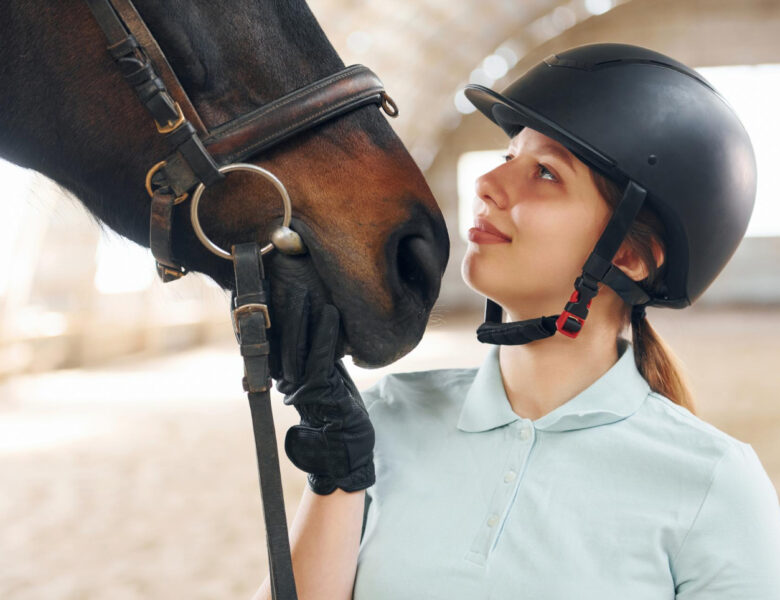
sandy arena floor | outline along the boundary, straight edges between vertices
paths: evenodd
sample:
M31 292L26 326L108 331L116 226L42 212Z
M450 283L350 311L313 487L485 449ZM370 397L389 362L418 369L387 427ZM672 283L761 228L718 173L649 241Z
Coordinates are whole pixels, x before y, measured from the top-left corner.
M0 594L4 600L162 599L167 598L214 599L249 598L266 573L265 544L249 414L240 384L241 364L236 347L226 339L226 343L166 357L125 359L113 366L26 376L0 383ZM780 478L780 309L746 311L693 309L684 311L649 311L650 320L687 365L698 399L700 416L734 436L753 445L777 488ZM391 367L375 371L351 370L359 387L366 387L386 371L478 365L487 349L473 337L479 315L450 315L439 312L418 349ZM280 449L289 521L295 513L305 476L290 465ZM274 396L279 438L297 419L297 413Z

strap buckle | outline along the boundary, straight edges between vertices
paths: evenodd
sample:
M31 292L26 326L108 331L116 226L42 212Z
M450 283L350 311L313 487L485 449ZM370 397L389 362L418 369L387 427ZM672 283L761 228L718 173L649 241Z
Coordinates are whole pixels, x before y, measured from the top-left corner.
M186 267L167 265L156 260L156 270L159 277L164 284L181 278L188 273Z
M150 197L154 197L153 181L153 177L159 170L167 165L167 161L163 160L157 163L150 168L145 177L145 189ZM175 198L174 205L177 205L184 201L188 198L188 194L186 192Z
M236 339L240 344L240 333L238 323L238 318L245 314L252 314L260 311L263 315L266 329L270 328L271 326L270 316L267 304L257 303L248 303L237 307L231 311L232 319L232 325Z
M593 299L598 292L598 282L596 282L595 289L582 277L578 277L575 283L576 288L572 294L565 308L557 319L555 324L557 331L573 339L578 336L583 326ZM585 291L583 300L581 301L581 291ZM584 298L588 298L587 302L583 307Z
M174 101L174 107L177 113L177 117L175 121L172 119L168 121L165 125L160 125L156 120L155 123L157 129L160 134L167 134L172 132L184 123L186 119L180 106L179 103Z

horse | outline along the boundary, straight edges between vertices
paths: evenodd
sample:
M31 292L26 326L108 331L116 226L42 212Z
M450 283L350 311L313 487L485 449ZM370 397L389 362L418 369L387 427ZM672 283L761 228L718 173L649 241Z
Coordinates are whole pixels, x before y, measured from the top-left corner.
M340 352L352 355L354 363L368 368L386 365L407 353L419 342L437 296L450 249L444 220L424 177L384 117L374 107L366 106L317 126L252 157L251 162L274 173L286 185L293 203L291 226L303 239L317 280L315 298L335 304L342 316ZM27 0L0 4L0 156L23 167L38 170L75 195L100 222L142 246L150 246L150 204L143 182L151 166L167 154L166 143L106 50L106 40L85 1ZM213 129L344 67L304 0L268 1L236 0L228 6L206 0L135 0L135 6L196 110L202 129ZM236 174L205 191L199 218L212 241L223 248L243 242L266 241L281 220L282 208L273 187L266 180ZM226 289L233 288L232 264L205 249L196 235L183 203L174 207L171 251L188 270L204 273ZM273 288L274 267L269 260Z

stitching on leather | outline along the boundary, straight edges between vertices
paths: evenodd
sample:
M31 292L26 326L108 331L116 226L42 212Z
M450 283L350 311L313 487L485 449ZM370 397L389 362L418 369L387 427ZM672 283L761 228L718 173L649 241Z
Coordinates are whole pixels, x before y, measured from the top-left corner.
M330 84L345 78L353 72L346 73L341 73L328 80L317 82L310 88L307 87L303 89L291 92L290 95L271 102L265 106L258 108L256 112L249 114L263 115L267 114L298 99L299 97L308 95L323 88ZM226 123L225 133L233 129L240 128L240 124L236 124L231 127L231 123ZM248 114L244 122L250 122L255 119L248 118Z
M249 152L253 152L268 141L278 137L282 137L290 131L297 129L320 116L329 113L352 103L358 103L362 100L368 100L377 93L373 91L370 95L364 96L353 96L344 100L340 104L332 105L290 125L284 129L278 130L258 140L253 144L239 151L234 152L228 155L231 162L236 157Z
M217 132L212 131L212 136L217 137L227 136L247 123L252 121L261 116L266 116L296 100L302 97L310 95L319 90L343 79L350 77L354 72L362 70L369 71L367 68L357 68L351 71L341 73L326 80L319 82L311 87L292 92L288 96L274 101L264 106L257 109L257 111L249 114L257 116L250 118L246 118L240 123L231 122L224 125L225 129Z

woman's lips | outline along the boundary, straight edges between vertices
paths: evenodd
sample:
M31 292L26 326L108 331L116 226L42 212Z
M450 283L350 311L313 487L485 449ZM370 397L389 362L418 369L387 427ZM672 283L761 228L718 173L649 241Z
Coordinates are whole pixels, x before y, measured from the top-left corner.
M478 244L486 244L509 243L511 240L502 236L491 233L475 228L470 228L468 231L468 240Z
M511 242L511 238L507 237L494 226L486 220L478 217L475 220L475 226L468 230L468 237L469 241L479 244L500 243L506 243Z

